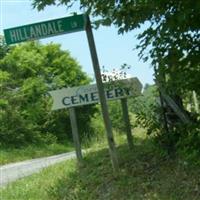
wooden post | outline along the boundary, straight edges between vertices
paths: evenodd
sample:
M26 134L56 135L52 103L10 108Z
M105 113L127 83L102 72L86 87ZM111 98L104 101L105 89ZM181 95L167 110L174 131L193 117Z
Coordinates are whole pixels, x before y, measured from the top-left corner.
M132 150L133 148L133 139L131 130L131 126L129 117L128 113L127 98L123 98L122 100L121 98L121 102L123 114L125 129L126 129L127 141L130 149Z
M91 57L95 74L96 82L99 95L100 102L103 115L104 122L106 130L108 143L109 147L109 150L114 171L117 172L119 171L119 166L118 162L117 153L113 136L111 122L109 117L108 108L105 95L104 88L102 81L102 79L99 64L93 35L90 21L89 16L87 16L86 33L88 41Z
M76 116L75 109L76 108L72 107L70 109L69 107L70 118L72 131L73 139L75 147L77 159L79 164L81 164L83 160L81 149L81 147L79 137L77 122Z
M168 95L167 95L165 91L160 87L160 91L162 96L165 101L172 109L181 120L184 123L190 123L190 120L188 116L183 112L172 98Z

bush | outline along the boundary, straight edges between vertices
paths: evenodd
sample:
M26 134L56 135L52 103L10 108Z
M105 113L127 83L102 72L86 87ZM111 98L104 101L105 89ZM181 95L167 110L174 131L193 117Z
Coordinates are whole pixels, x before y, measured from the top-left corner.
M82 70L80 65L73 59L68 51L64 51L60 49L60 45L52 44L42 45L38 42L27 42L13 47L0 61L0 79L1 99L0 104L1 108L0 117L1 131L0 133L1 145L14 146L19 146L31 144L46 143L62 142L68 139L71 139L71 128L69 116L67 109L51 112L51 106L52 100L47 96L48 91L55 90L64 87L71 87L90 83L89 78ZM81 136L85 133L90 124L90 119L95 111L92 106L86 106L82 108L77 108L79 127Z

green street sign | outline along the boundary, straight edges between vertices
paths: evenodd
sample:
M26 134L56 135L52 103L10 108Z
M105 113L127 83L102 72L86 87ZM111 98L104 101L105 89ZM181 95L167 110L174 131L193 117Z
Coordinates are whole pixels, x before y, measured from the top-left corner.
M68 17L52 20L26 25L12 28L4 30L4 34L6 42L8 45L26 41L49 37L64 34L74 32L85 30L85 24L86 24L84 15L75 15L73 16Z

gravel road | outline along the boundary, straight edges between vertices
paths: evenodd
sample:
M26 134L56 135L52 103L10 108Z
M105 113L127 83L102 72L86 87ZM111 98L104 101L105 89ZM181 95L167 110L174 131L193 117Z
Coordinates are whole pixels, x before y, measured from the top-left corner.
M38 172L42 169L46 167L62 161L70 159L75 157L75 152L68 152L70 153L65 153L53 156L43 158L28 160L21 162L0 166L0 187L5 186L5 185L18 179L32 174Z

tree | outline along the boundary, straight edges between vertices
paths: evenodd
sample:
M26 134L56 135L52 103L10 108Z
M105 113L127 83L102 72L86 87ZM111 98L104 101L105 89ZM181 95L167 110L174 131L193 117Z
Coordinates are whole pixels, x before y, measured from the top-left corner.
M1 129L0 137L1 137L2 144L19 146L30 143L47 142L52 142L56 140L63 141L67 139L67 134L70 139L71 129L70 122L67 110L51 112L51 100L47 94L48 91L64 87L70 87L89 83L90 81L89 77L81 70L81 66L73 59L68 51L64 51L60 49L60 45L52 44L43 45L38 42L29 42L14 47L0 60L1 102L0 100L1 111L0 115ZM81 123L82 129L82 133L89 127L90 119L93 110L90 106L86 108L80 108L80 113L79 117L83 119Z

